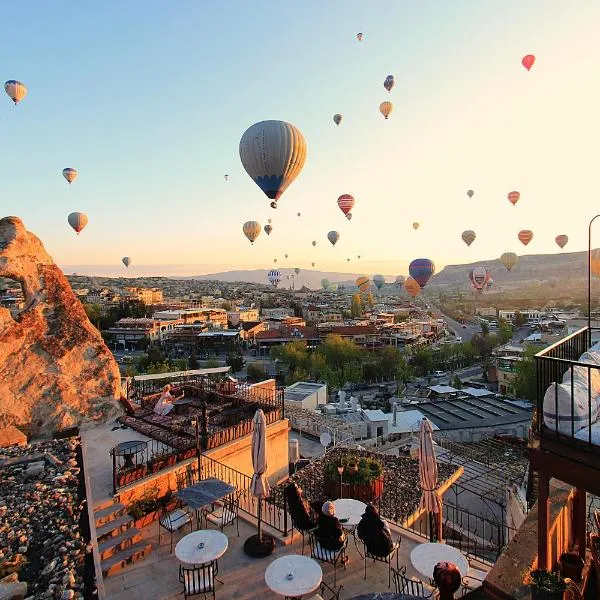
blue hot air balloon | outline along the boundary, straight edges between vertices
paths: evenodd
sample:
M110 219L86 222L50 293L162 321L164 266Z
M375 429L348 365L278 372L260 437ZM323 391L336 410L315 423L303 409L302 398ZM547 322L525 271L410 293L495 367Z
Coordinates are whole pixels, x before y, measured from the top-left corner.
M422 288L426 285L430 278L435 272L435 264L429 259L423 258L419 258L412 261L409 266L409 272L411 277L416 280L420 287Z

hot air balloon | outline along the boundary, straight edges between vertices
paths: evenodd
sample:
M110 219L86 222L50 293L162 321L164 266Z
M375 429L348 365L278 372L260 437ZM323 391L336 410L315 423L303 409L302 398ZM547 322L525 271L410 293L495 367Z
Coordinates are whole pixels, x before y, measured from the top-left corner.
M402 275L397 275L395 279L395 284L399 286L401 286L403 285L405 281L405 277Z
M313 268L315 267L315 263L313 261L311 264Z
M335 245L339 239L339 233L336 231L332 231L328 232L327 237L331 244Z
M68 223L76 232L78 234L84 229L88 222L88 217L84 213L80 212L73 212L68 215Z
M265 231L267 235L271 235L270 234L272 230L272 225L268 224L264 226L264 231Z
M412 277L408 277L404 283L404 288L413 298L417 296L420 292L421 288L416 280Z
M336 292L338 289L338 284L334 283L330 286L331 291Z
M267 222L269 223L267 224L271 224L272 223L272 219L270 217Z
M467 191L467 194L469 198L472 198L474 194L474 191L470 189L470 190Z
M389 92L391 92L391 90L394 86L395 82L394 80L394 76L390 74L386 78L383 85L385 89Z
M591 251L590 258L590 267L591 273L597 277L600 277L600 249L595 249Z
M256 221L248 221L243 224L243 232L244 234L252 244L259 235L261 231L261 225Z
M225 181L228 181L229 176L230 175L226 174L224 176Z
M521 230L518 234L518 239L526 246L533 238L533 232L530 230Z
M4 88L7 94L16 105L22 100L24 99L27 94L27 89L25 85L21 82L16 80L9 80L4 83Z
M257 123L248 128L240 140L239 151L242 164L247 173L271 200L278 200L283 193L301 171L305 162L307 149L305 140L299 129L293 125L283 121L270 120Z
M351 220L353 215L351 214L353 213L350 213L346 214L347 221L348 220L350 221Z
M470 278L473 285L478 291L482 291L486 283L488 277L488 273L486 269L482 266L478 266L473 269L470 273Z
M379 290L380 290L385 282L385 278L384 276L380 274L376 274L373 278L373 282L377 288Z
M425 287L430 278L435 272L435 265L430 259L420 258L412 261L409 266L409 272L412 278L418 283L421 288Z
M472 230L465 230L462 234L461 236L463 241L468 245L469 247L476 238L476 233Z
M274 263L277 263L277 258L275 258L274 261Z
M268 280L271 284L273 287L277 287L281 280L281 274L279 270L273 270L269 271L267 276Z
M535 61L535 56L530 54L523 56L522 63L522 65L529 71L533 65Z
M284 254L284 256L287 260L288 257L288 254Z
M354 205L355 201L354 197L349 194L343 194L338 198L337 202L338 206L342 212L346 215L351 211Z
M350 262L350 258L347 258L347 262Z
M314 239L312 242L312 246L314 247L318 244L317 243Z
M321 281L321 285L324 290L326 290L329 288L330 282L327 278L323 278Z
M508 194L508 199L513 205L514 206L519 201L520 197L520 193L517 191L513 191Z
M278 202L274 201L270 203L271 208L276 209L277 207L277 203Z
M356 36L358 41L362 41L363 37L363 33L358 32Z
M72 168L65 168L62 172L63 177L66 179L69 184L70 184L76 179L78 175L78 171L76 169Z
M555 239L555 241L560 248L562 249L568 242L568 236L564 234L560 234L562 235L558 235Z
M379 109L381 113L384 117L387 120L393 109L393 105L390 101L386 101L381 103Z
M412 225L413 229L416 230L419 228L420 224L417 222L413 222Z
M299 213L298 211L297 216L300 217L301 215L300 211Z
M300 272L300 268L295 268L294 270L296 275L298 275Z
M340 122L341 124L342 118L343 118L341 114L336 114L333 116L333 120L336 125L339 126Z
M360 259L362 257L359 255L358 254L357 259Z
M486 286L487 290L488 289L492 287L493 287L494 283L493 279L491 277L488 272L488 278Z
M501 255L500 259L501 261L508 271L511 271L513 267L517 264L518 260L517 254L510 252L506 252Z
M131 258L126 256L127 257L123 257L122 260L123 264L128 268L131 262Z
M370 281L368 277L362 276L358 278L357 278L355 282L356 285L361 293L366 293L369 289L370 285Z

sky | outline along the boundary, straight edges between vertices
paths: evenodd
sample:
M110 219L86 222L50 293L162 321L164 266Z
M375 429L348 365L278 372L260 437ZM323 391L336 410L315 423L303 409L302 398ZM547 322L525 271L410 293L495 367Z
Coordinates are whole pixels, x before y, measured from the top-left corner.
M66 272L187 275L251 268L282 266L367 273L404 274L411 259L429 257L437 266L497 258L504 251L528 254L561 252L553 240L559 233L570 236L564 251L587 250L587 223L600 209L598 157L600 90L600 3L596 0L519 0L419 0L305 0L298 2L231 0L227 2L146 0L83 2L33 0L0 4L3 39L0 78L24 81L29 95L15 108L7 96L0 98L0 133L2 140L0 215L18 215ZM237 151L242 133L254 123L265 119L282 119L299 127L307 142L307 159L303 171L282 196L277 211L244 170ZM247 219L265 223L272 218L272 235L261 234L252 247L241 231ZM85 211L90 221L78 237L65 221L71 211ZM352 221L347 221L335 202L345 192L356 198ZM60 172L67 166L79 170L79 178L69 187ZM531 229L535 236L526 249L516 238L520 229ZM390 99L395 107L388 121L379 112L379 103ZM468 248L460 238L463 230L474 229L478 238ZM520 63L531 52L537 60L529 73ZM326 237L329 230L339 230L340 241L332 248ZM390 94L382 86L388 73L397 83ZM513 189L522 194L515 208L506 197ZM119 261L125 254L133 259L128 271ZM339 128L332 121L335 112L344 115Z

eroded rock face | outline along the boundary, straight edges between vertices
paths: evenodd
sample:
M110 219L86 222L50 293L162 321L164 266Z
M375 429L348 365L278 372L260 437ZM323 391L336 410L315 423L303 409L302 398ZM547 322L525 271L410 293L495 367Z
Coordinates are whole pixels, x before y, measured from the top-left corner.
M117 412L116 401L118 397L120 381L118 366L99 333L90 322L80 302L72 291L70 285L36 236L26 230L21 220L15 217L0 218L0 277L10 278L21 283L26 303L25 309L15 321L7 309L0 308L0 427L8 425L26 425L33 434L45 433L80 424L88 419L101 420Z

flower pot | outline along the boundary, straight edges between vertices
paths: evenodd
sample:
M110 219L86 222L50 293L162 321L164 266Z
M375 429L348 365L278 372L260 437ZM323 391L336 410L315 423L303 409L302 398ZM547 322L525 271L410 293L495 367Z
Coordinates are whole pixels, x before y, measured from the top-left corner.
M584 562L576 552L569 552L561 554L559 561L561 575L565 578L570 578L574 581L581 582L583 567L584 569Z
M142 478L147 474L148 470L146 465L141 465L136 467L124 469L118 472L117 477L117 485L121 487L138 480Z

